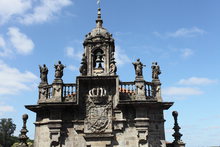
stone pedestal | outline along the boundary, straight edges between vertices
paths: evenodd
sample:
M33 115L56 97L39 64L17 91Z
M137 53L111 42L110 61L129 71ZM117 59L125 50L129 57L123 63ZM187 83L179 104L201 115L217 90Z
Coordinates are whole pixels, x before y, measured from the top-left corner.
M135 92L136 96L135 100L146 100L146 93L145 80L144 82L143 78L136 78L135 83L136 88Z
M153 95L157 100L158 102L162 102L161 89L161 85L160 80L156 79L155 79L153 80L152 81L153 85L154 84L152 91L153 89Z
M61 79L55 79L52 85L52 95L53 101L51 102L62 102L63 87L63 80Z

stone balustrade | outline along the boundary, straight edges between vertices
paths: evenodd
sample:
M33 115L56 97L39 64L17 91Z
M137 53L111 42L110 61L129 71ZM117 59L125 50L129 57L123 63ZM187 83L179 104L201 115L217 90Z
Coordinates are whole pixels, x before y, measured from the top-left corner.
M132 82L120 82L119 84L119 88L120 96L122 96L122 100L135 100L135 98L138 94L138 88L139 90L139 91L143 91L145 99L147 100L148 99L154 99L157 92L154 87L155 87L154 83L150 82L143 81L143 86L141 86L141 87L136 84L136 81Z
M52 83L54 84L41 86L39 88L39 103L58 102L76 102L77 88L77 84L73 83L63 83L57 84L59 85ZM130 82L121 82L120 80L119 85L119 89L120 99L123 100L152 100L156 99L156 94L161 91L157 91L155 87L158 86L153 83L154 82L149 82L143 81L143 86L137 85L136 81ZM141 99L137 99L138 95L139 96L143 97ZM141 90L142 95L138 94L140 93Z
M76 102L76 84L74 83L70 83L62 84L64 83L56 84L52 83L54 84L42 86L39 87L39 98L38 103L45 103L62 102Z

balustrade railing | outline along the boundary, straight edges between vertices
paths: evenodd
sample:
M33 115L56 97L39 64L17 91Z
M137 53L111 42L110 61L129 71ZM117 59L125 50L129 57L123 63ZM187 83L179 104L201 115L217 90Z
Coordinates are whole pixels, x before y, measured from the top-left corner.
M63 97L71 97L76 95L76 84L72 83L70 84L64 84L63 87Z
M134 94L135 92L135 83L133 82L120 82L119 92L124 93L130 94Z
M132 94L132 96L136 95L137 89L136 91L137 87L135 86L135 82L120 82L119 85L120 85L119 88L119 92L123 94L125 94L129 96L131 96ZM154 91L153 85L154 87L153 83L149 82L145 82L144 85L145 83L145 89L144 89L146 97L151 98L153 98L154 94L154 93L153 89Z
M153 92L154 94L153 89L153 83L150 82L146 82L145 80L145 88L146 96L149 97L153 97Z

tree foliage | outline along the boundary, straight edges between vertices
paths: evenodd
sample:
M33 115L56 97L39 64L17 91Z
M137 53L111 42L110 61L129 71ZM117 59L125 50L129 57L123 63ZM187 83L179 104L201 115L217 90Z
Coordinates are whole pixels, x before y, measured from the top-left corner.
M11 118L5 119L7 118L4 118L0 119L0 144L4 147L10 147L13 143L17 141L19 139L16 137L12 136L16 128L16 126L13 122Z

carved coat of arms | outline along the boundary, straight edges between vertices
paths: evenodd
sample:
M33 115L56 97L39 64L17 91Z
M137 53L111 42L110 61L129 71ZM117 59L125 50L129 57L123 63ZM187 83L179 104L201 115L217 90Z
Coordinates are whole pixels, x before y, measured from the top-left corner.
M91 133L98 133L103 132L108 128L109 124L111 121L110 117L111 117L111 111L112 104L110 100L109 102L107 95L106 97L106 93L105 89L101 88L92 88L94 89L90 90L89 95L87 99L86 106L87 107L86 111L87 117L85 123L87 129L85 130Z

